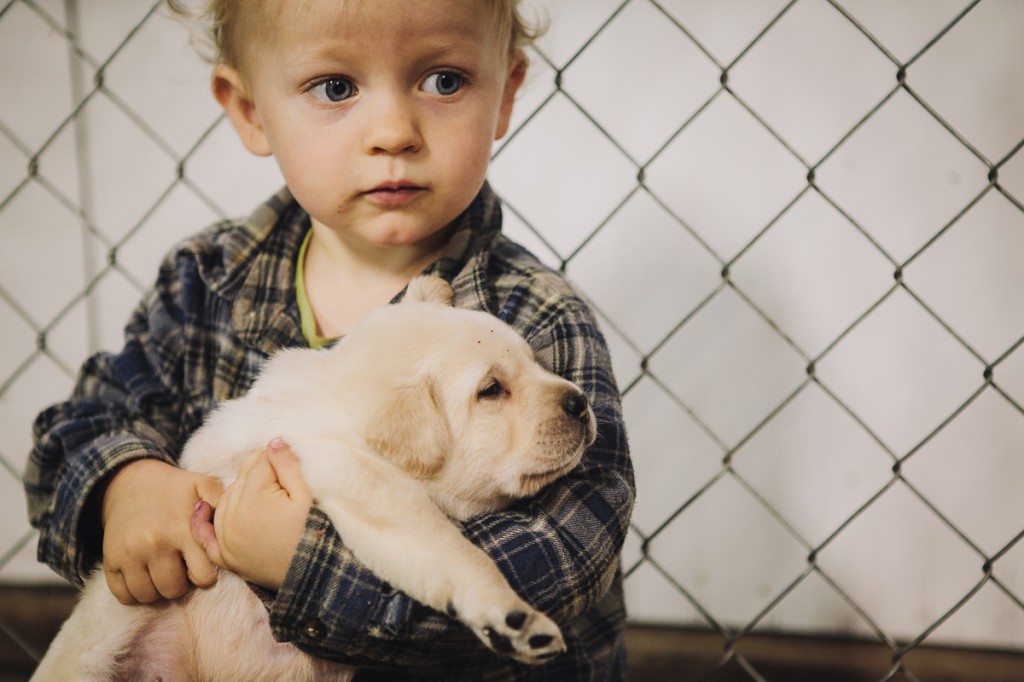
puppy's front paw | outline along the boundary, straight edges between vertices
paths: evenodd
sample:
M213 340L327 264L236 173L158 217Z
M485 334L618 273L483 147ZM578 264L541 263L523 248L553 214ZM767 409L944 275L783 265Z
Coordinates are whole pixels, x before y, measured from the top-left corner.
M567 650L559 628L550 618L521 602L510 609L489 609L478 618L461 618L489 648L500 654L509 656L521 662L532 665L538 665Z

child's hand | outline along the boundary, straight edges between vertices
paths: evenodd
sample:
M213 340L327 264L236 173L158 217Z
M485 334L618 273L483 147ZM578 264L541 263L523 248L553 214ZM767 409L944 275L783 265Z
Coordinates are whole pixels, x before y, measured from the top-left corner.
M159 460L143 459L129 463L116 472L107 487L102 500L103 540L103 568L110 591L123 604L151 603L162 598L173 599L186 594L190 584L207 587L216 581L217 569L190 533L190 517L197 504L204 499L216 505L221 493L221 484L217 479L189 472Z
M282 441L275 439L266 450L252 453L241 466L238 477L224 492L214 514L210 505L202 505L196 509L192 522L193 537L205 548L210 560L252 583L276 591L283 582L295 550L301 538L312 501L312 496L302 476L299 461Z

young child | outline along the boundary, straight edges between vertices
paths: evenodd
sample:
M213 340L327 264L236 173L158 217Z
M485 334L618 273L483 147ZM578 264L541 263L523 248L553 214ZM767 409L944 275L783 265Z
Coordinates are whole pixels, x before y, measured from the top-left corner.
M178 598L217 579L215 561L260 586L274 636L318 656L359 665L360 679L619 680L625 678L624 613L619 558L635 493L618 395L605 345L589 308L559 276L501 234L501 207L485 181L492 141L507 133L514 97L527 69L522 49L531 38L512 0L271 0L253 5L233 0L213 0L207 10L217 51L212 88L249 152L274 156L288 185L244 221L219 223L180 245L165 259L153 289L130 318L121 352L95 355L83 366L73 397L39 415L25 482L32 522L40 531L39 558L76 584L101 563L111 590L125 604ZM598 438L577 469L523 504L466 522L465 533L491 556L519 593L562 625L569 651L539 668L523 666L487 651L463 625L420 606L358 565L298 478L295 459L281 442L250 458L241 478L222 494L217 482L175 467L182 446L215 402L245 393L268 354L282 347L319 344L342 335L372 308L399 299L408 280L424 271L451 281L458 306L488 311L512 325L528 340L542 362L586 391L599 423ZM217 508L216 542L212 533L204 502Z

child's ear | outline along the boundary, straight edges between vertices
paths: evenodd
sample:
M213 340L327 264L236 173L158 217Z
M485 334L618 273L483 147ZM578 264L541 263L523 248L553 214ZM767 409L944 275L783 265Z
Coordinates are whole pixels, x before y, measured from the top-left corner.
M509 57L509 65L500 107L495 139L500 139L507 133L514 103L517 92L524 81L528 65L528 59L521 51L517 51Z
M211 84L211 88L214 96L224 110L234 126L245 147L252 153L259 156L268 156L272 153L253 101L239 71L233 67L225 64L218 64L214 67Z

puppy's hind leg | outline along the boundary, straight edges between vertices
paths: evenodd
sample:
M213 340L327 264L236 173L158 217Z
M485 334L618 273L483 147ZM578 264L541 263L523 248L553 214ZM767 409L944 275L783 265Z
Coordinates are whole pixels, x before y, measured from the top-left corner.
M29 682L107 682L115 679L117 663L137 635L153 617L155 613L151 607L139 606L129 607L118 602L108 590L101 572L96 571L89 579L78 605L63 625L31 678Z

